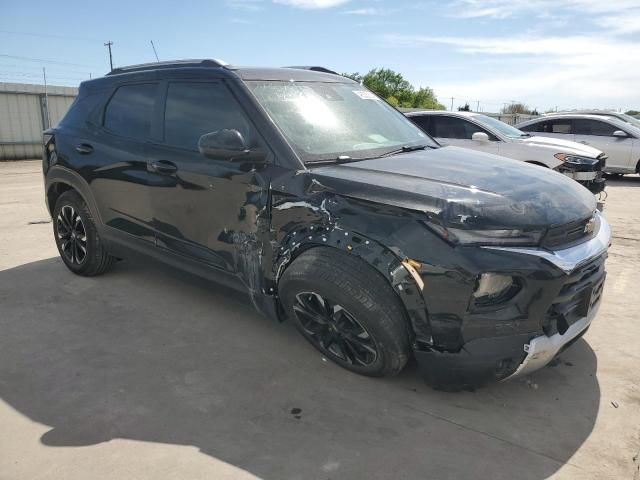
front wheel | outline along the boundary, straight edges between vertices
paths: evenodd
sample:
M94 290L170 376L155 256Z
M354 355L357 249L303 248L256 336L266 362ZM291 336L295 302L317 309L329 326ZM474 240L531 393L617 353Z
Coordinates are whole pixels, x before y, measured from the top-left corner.
M301 254L284 273L279 286L280 297L288 317L293 320L297 328L306 339L325 356L344 368L363 375L374 376L394 375L401 371L408 359L410 350L407 323L402 305L383 276L357 257L331 248L318 247Z

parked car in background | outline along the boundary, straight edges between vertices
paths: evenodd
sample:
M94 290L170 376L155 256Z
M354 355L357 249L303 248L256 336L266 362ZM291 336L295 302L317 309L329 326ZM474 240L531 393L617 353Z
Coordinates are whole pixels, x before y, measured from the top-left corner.
M564 140L553 140L531 135L498 120L482 114L470 112L427 111L406 112L409 119L443 145L452 145L495 154L550 168L556 170L577 181L595 194L604 190L605 180L602 176L602 169L606 162L606 156L600 151L591 147Z
M272 319L293 321L304 338L327 358L352 372L372 376L396 375L413 355L428 383L441 388L465 388L514 377L539 369L586 332L601 303L611 228L597 210L594 196L574 181L546 169L466 149L441 146L372 92L347 77L304 69L232 67L211 59L121 67L104 77L81 83L77 99L59 125L45 132L43 163L46 202L53 221L53 233L62 261L75 275L94 276L108 271L118 258L147 255L239 290L256 309Z
M628 123L637 128L640 128L640 119L636 117L620 112L605 110L599 110L595 109L593 110L583 110L567 111L557 112L553 113L553 115L559 114L583 114L613 117ZM545 114L542 116L547 116L552 114Z
M640 172L640 128L636 128L631 124L612 116L579 114L551 114L520 123L516 126L523 131L538 136L542 136L577 142L602 150L607 156L607 161L603 171L618 174L632 174Z

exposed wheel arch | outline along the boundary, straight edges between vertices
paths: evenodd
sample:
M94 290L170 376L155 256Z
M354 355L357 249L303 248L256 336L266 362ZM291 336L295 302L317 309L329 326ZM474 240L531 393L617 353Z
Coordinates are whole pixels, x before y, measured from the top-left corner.
M283 273L300 255L314 248L331 248L356 257L384 278L403 305L412 338L423 341L429 339L431 335L431 329L429 324L427 308L422 292L415 279L403 264L403 259L389 249L375 241L354 232L347 232L337 229L333 230L316 226L312 231L310 226L306 228L299 228L287 236L282 243L282 249L279 254L274 265L276 291Z
M409 356L412 334L409 322L401 300L394 293L393 288L379 271L348 251L329 247L319 246L309 249L297 256L282 276L280 297L290 318L306 339L326 356L345 368L364 375L381 376L398 373L404 366ZM348 333L344 334L342 328L345 318L350 319ZM328 345L341 344L349 344L336 351L331 351ZM352 344L360 345L366 340L366 350L356 348ZM353 329L363 332L363 336L354 336ZM361 358L357 353L367 353L366 358ZM329 344L325 345L327 335L330 339ZM360 358L360 362L355 361L352 357ZM332 306L339 306L335 311ZM316 317L323 317L319 322Z

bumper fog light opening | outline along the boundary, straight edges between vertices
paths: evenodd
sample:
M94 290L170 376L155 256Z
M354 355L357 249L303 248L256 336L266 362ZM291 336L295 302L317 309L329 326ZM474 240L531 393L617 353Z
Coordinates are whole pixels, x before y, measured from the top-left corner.
M478 278L476 288L473 294L476 304L481 305L487 305L497 303L511 298L518 291L518 285L512 276L494 273L482 273Z

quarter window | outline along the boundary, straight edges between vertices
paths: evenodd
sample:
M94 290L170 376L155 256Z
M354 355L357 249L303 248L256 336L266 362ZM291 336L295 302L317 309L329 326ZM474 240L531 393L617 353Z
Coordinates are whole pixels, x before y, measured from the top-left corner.
M242 135L250 146L254 141L251 128L239 105L225 86L217 83L186 83L170 83L168 89L164 120L164 136L166 144L180 148L197 151L199 138L204 134L223 129L237 129Z
M139 139L148 139L151 135L151 128L156 98L157 84L137 84L135 85L125 85L118 88L106 107L104 118L104 127L116 134Z

